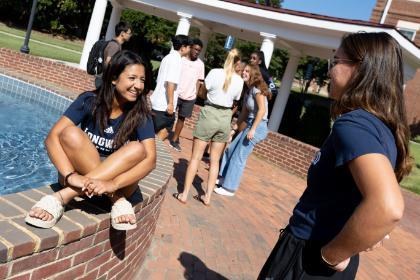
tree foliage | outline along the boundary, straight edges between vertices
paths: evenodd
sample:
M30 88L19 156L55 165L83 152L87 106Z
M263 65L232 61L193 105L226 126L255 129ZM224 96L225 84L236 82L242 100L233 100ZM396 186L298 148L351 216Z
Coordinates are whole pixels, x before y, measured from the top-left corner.
M226 56L227 52L224 48L226 37L224 34L214 33L210 38L208 44L206 55L206 66L207 70L216 67L222 67ZM281 79L288 61L288 53L284 50L279 49L275 49L273 53L269 68L269 70L272 76L278 79ZM236 48L241 52L241 58L244 62L248 62L251 53L255 51L260 49L260 45L256 43L245 41L240 39L236 39L234 46Z
M34 23L34 29L42 30L55 34L71 37L77 37L83 39L86 35L95 1L96 0L38 0L37 13ZM124 47L141 54L145 57L154 58L156 54L165 55L170 49L170 39L176 32L177 23L129 9L125 9L122 14L121 20L128 22L133 26L133 37ZM0 21L23 27L27 25L32 4L32 0L9 0L0 2ZM206 59L206 65L208 69L222 66L226 56L226 52L223 47L227 36L215 33L210 38L207 46ZM304 56L300 61L297 73L297 77L303 80L308 63L314 63L313 76L321 86L327 78L327 66L326 61ZM288 56L287 51L275 49L271 61L269 70L274 78L281 79L287 64ZM260 48L260 44L244 41L236 38L235 47L240 50L243 60L247 62L251 53ZM275 7L280 7L283 1L271 0L249 1L248 2ZM102 38L105 34L112 7L109 2L101 32ZM191 27L190 32L190 37L199 37L199 32L198 28Z
M67 35L80 37L86 34L88 25L90 21L90 16L92 12L95 1L60 0L38 0L38 7L37 26L45 30L48 30L55 34Z
M328 64L327 60L316 58L318 57L305 56L300 59L296 74L296 77L299 79L302 93L306 93L310 85L310 82L314 79L317 85L321 87L325 85L326 81L328 78ZM308 66L311 65L312 70L308 74Z
M86 34L95 0L87 0L83 1L71 0L38 0L36 15L33 27L36 29L46 31L50 33L83 38ZM26 27L28 22L33 0L9 0L7 1L0 1L0 21L8 23L10 25L15 25L21 27Z
M280 8L281 8L282 4L285 1L283 0L247 0L247 2L259 4L273 7Z

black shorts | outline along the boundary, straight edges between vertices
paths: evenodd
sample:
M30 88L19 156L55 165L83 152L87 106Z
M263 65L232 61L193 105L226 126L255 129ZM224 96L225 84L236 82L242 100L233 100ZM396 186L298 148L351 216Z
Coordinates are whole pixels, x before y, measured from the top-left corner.
M169 133L172 129L175 119L175 114L170 115L165 111L160 111L152 110L152 117L154 125L155 131L155 133L157 133L163 129L166 128Z
M180 98L178 98L177 109L178 107L178 116L185 117L183 118L188 118L192 116L192 114L194 106L196 100L195 99L191 100L184 100Z
M325 265L321 258L320 250L322 246L318 242L305 240L297 238L286 228L281 234L279 239L263 267L258 277L258 280L291 279L296 279L307 280L311 279L316 280L330 279L339 280L351 280L355 279L356 274L359 262L359 256L357 255L352 257L348 266L343 272L339 272L332 269Z

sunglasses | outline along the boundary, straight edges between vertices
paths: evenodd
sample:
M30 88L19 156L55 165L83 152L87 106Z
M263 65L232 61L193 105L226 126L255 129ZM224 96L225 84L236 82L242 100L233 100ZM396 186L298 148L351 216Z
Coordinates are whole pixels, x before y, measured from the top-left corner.
M359 62L361 61L356 61L351 59L341 58L337 58L335 57L331 59L328 59L328 70L330 70L335 66L340 63L350 63L348 64L355 63Z

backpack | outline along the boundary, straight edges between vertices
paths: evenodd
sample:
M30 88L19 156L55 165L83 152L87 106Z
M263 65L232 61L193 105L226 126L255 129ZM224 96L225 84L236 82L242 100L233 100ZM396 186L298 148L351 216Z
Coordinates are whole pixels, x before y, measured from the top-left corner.
M90 51L87 63L87 73L91 75L97 75L102 73L103 72L104 60L104 51L106 47L110 41L107 41L102 39L95 42L95 43L92 47L91 51Z

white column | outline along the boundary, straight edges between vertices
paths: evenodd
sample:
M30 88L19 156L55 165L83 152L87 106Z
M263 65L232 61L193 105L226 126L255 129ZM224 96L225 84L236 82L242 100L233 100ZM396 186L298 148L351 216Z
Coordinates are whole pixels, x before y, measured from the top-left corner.
M265 59L265 63L267 67L268 69L274 49L274 42L276 38L276 35L271 34L262 32L260 32L260 34L263 38L263 39L260 50L264 53Z
M92 13L89 26L86 37L81 58L79 64L79 68L86 70L86 66L90 50L95 42L99 39L102 26L106 10L108 0L96 0Z
M299 58L300 57L291 55L288 62L285 72L281 81L281 85L273 107L273 109L269 119L268 128L272 131L277 132L279 128L282 118L290 93L292 87L293 81L298 66Z
M109 22L107 28L105 39L108 40L110 40L115 37L115 27L120 20L122 11L122 7L116 3L112 3L112 11Z
M386 0L386 5L384 9L383 13L380 20L380 24L384 24L385 21L388 14L388 12L392 2L392 0Z
M176 32L176 35L187 35L189 34L189 30L191 23L190 23L192 16L192 15L180 12L177 12L177 14L180 18L178 24Z
M203 47L199 57L200 57L201 60L204 60L205 55L209 38L211 34L210 30L204 30L203 28L201 29L200 30L200 37L199 37L203 44Z

